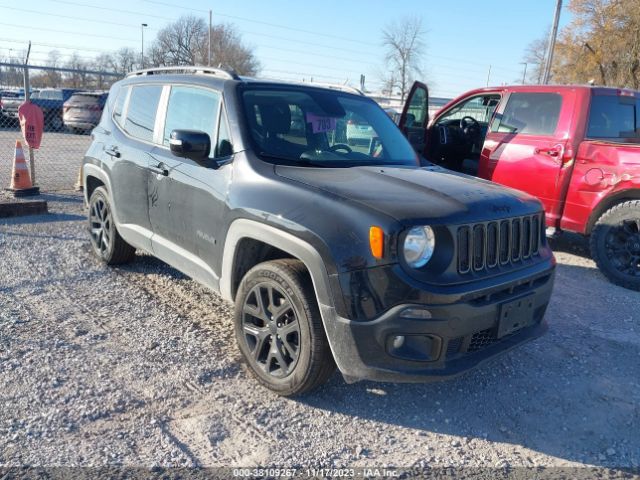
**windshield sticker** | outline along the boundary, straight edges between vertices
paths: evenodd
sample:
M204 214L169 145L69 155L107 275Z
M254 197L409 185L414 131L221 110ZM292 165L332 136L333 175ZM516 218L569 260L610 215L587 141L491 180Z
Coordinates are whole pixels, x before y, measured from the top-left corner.
M312 123L312 131L314 134L332 131L336 129L336 118L334 117L319 116L311 113L306 113L306 119L307 123Z

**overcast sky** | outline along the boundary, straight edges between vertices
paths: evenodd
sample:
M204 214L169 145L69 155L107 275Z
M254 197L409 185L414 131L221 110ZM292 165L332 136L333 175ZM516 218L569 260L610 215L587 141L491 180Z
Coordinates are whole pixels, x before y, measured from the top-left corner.
M524 48L533 40L541 36L551 23L556 1L459 0L455 1L417 0L368 1L358 0L324 0L320 1L264 0L207 1L151 0L34 0L27 2L0 0L0 58L23 50L30 39L33 43L31 64L44 63L48 50L55 48L68 57L74 50L86 58L125 46L141 51L141 22L150 25L145 30L145 46L149 46L158 30L184 13L199 15L208 21L208 9L213 9L214 22L229 22L235 24L246 43L252 46L263 66L262 75L296 80L313 78L320 81L358 84L360 73L366 74L367 88L374 90L380 87L379 73L383 68L383 49L381 45L381 29L391 20L409 16L421 16L425 23L427 48L423 61L425 77L434 96L452 97L472 88L485 85L490 64L491 70L489 84L518 83L522 77ZM561 25L569 21L569 12L564 8Z

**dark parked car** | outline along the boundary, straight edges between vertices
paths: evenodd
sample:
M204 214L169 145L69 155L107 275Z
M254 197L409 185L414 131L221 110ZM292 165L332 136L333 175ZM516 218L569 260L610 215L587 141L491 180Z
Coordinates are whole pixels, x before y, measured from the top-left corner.
M31 96L31 102L39 106L43 111L45 122L45 126L50 129L56 131L62 130L64 126L63 119L63 104L79 89L70 89L66 88L60 89L53 89L47 88L39 91Z
M20 89L18 90L6 90L2 91L0 99L0 112L2 120L2 127L14 127L18 125L18 109L25 99L24 93L24 89ZM31 95L37 95L38 90L31 91Z
M282 395L300 394L325 382L337 366L346 380L423 381L455 376L546 331L544 316L552 290L555 260L544 236L544 214L540 202L529 195L434 166L420 167L417 154L387 114L372 100L354 90L248 79L219 69L182 67L135 72L113 86L83 165L90 238L94 252L108 265L132 261L136 248L153 254L235 303L235 335L242 355L258 381ZM355 115L375 131L378 146L367 154L335 140L338 125ZM305 127L292 129L293 111L301 111Z
M79 92L72 95L63 105L63 120L65 127L77 132L85 132L92 129L99 123L108 94L107 92Z

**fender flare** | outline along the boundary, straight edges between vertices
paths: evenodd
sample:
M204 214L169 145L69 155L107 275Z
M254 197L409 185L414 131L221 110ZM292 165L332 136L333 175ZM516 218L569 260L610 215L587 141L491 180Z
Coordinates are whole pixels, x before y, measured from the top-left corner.
M85 202L87 205L89 200L88 196L87 183L87 177L91 176L96 178L100 180L106 187L108 196L110 201L112 201L112 191L110 179L104 170L98 166L92 163L89 163L85 161L82 166L83 170L82 175L83 185L85 186L84 191Z
M326 336L335 362L338 368L349 381L363 376L359 373L350 373L363 371L364 366L355 353L357 349L352 340L343 337L342 330L338 328L338 324L349 325L350 321L342 318L337 315L330 289L329 278L324 262L320 254L313 246L293 235L269 225L249 219L238 219L231 223L225 240L220 279L220 294L226 301L233 302L232 287L231 281L237 248L241 240L247 238L267 243L289 254L303 262L309 273L311 278Z
M220 293L224 299L233 302L232 285L232 277L237 250L240 241L247 238L267 243L289 254L303 262L310 274L316 295L318 304L333 307L333 302L330 291L328 274L323 259L316 249L306 242L295 236L274 227L257 221L246 219L237 219L231 223L227 233L224 246L220 280Z

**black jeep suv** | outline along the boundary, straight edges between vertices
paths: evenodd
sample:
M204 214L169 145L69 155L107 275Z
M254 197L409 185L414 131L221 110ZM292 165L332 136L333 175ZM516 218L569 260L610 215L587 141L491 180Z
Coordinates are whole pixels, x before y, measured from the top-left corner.
M153 254L235 303L235 332L239 348L258 381L282 395L300 394L325 382L337 366L347 380L423 381L451 377L545 332L543 317L552 291L555 260L545 240L543 211L539 202L528 195L427 164L423 166L401 131L377 104L354 89L246 79L221 69L190 67L136 71L113 86L83 166L91 241L96 254L109 265L131 261L137 248ZM371 133L368 141L352 147L344 143L345 119L354 118Z

